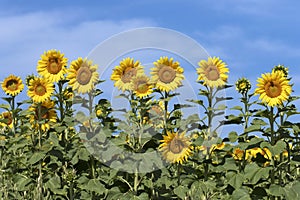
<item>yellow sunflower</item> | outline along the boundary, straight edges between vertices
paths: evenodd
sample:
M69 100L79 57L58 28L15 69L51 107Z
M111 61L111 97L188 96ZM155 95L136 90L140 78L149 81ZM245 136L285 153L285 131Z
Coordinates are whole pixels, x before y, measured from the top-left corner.
M68 61L67 58L64 57L64 54L60 53L60 51L54 50L50 50L45 52L43 53L45 54L41 55L41 59L38 61L37 70L40 75L47 79L51 82L57 82L63 78L67 71L66 69L67 61Z
M226 63L222 61L219 57L209 57L207 61L206 60L202 60L198 63L199 67L197 70L198 75L199 75L197 80L200 81L204 81L204 85L206 85L212 88L221 87L225 85L227 81L229 69L227 67Z
M164 57L160 57L160 59L153 63L156 66L153 68L151 68L152 82L155 86L159 90L168 92L177 88L182 85L182 80L184 80L184 76L183 74L184 70L180 66L179 62L175 61L174 63L173 58Z
M40 119L45 121L41 125L41 129L44 131L46 131L50 129L50 125L55 123L57 121L57 117L56 112L54 108L54 102L50 100L49 100L42 102L40 109L41 107L40 114L41 114ZM33 127L38 128L38 124L37 122L39 119L39 108L38 104L32 104L29 108L30 112L31 110L33 114L32 114L29 116L30 122L33 126Z
M0 126L5 127L7 127L12 128L13 126L13 120L12 113L7 111L5 112L3 112L0 116L0 120L3 122L0 122Z
M249 152L250 151L246 151L246 154L245 151L239 148L235 148L233 151L232 155L235 160L243 160L245 157L245 160L249 160L251 156Z
M242 78L238 79L238 80L235 85L236 85L236 89L239 93L244 94L248 93L248 92L251 88L251 84L249 80L246 78Z
M40 103L45 101L50 98L54 90L54 88L53 83L49 82L47 79L39 78L35 77L35 78L30 80L28 88L27 95L36 103Z
M123 91L123 92L126 90L131 90L132 85L131 82L134 77L140 74L143 74L144 72L143 67L141 66L139 61L134 61L133 58L128 58L130 57L123 59L119 64L119 66L116 66L114 69L112 74L110 78L111 78L112 81L115 81L114 86Z
M72 61L67 77L69 81L69 85L73 88L73 91L77 91L77 92L82 94L87 93L92 91L99 78L99 75L97 71L97 65L93 65L92 61L91 60L87 60L87 58L82 59L84 58L79 57L77 60Z
M13 75L9 75L7 78L6 77L2 83L2 88L5 93L11 96L15 96L19 94L24 88L24 84L22 82L21 78Z
M192 153L191 143L187 137L185 137L185 132L184 132L180 134L179 133L167 132L167 135L163 136L163 140L161 140L162 144L160 144L159 149L159 151L162 151L163 156L168 162L173 163L178 163L182 164Z
M132 86L131 85L133 92L134 90L135 95L141 98L150 95L152 92L152 84L150 84L150 79L144 74L140 74L132 78L131 82Z
M288 72L289 74L288 68L283 65L280 65L280 64L276 66L272 69L272 72L276 72L277 71L281 72L283 76L287 78L288 76Z
M292 88L290 84L289 85L289 80L283 76L281 72L271 72L273 73L268 73L262 74L262 77L257 80L258 83L255 92L256 95L260 95L259 98L262 102L267 104L268 105L273 107L275 106L282 105L283 102L287 100L290 95L292 91Z

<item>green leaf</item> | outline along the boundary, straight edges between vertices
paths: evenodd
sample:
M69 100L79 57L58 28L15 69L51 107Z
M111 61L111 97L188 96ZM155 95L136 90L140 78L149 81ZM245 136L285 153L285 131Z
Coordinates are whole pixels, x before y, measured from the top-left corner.
M178 185L178 187L174 189L174 193L179 197L182 199L184 199L186 196L186 194L188 190L188 188L180 185L179 187Z
M256 124L254 125L252 125L245 129L245 133L254 132L255 131L259 131L261 128L261 126Z
M233 143L237 141L238 137L238 136L237 132L233 131L232 130L229 134L229 137L228 135L230 142L232 142Z
M36 163L45 157L45 153L43 152L35 152L28 161L29 165L30 163L31 165Z
M106 190L104 186L99 180L95 179L90 179L92 180L89 180L87 184L80 187L83 189L90 191L95 192L99 194L103 194L105 191Z
M260 167L255 163L251 163L247 165L246 164L245 171L245 175L244 175L249 181L249 182L253 184L257 184L257 183L260 179L265 178L265 179L269 177L269 173L271 169L268 167L264 168Z
M237 110L242 111L243 110L241 106L235 106L229 109L233 110Z
M283 197L283 196L285 192L284 190L281 186L273 184L269 187L269 193L274 196L279 196Z
M244 180L244 176L242 174L238 173L236 174L235 172L234 174L230 179L228 183L233 187L236 189L240 188L241 187Z
M245 188L241 188L234 190L234 192L232 194L232 199L235 200L251 200L251 198L249 194L249 191Z

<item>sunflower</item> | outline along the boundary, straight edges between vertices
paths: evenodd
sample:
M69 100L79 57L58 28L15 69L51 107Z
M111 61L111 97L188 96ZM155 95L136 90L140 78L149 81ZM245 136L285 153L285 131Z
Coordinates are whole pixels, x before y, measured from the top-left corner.
M144 74L140 74L132 78L131 82L132 86L131 85L133 92L134 90L135 95L141 98L150 95L152 92L152 84L150 84L150 79Z
M185 137L185 132L184 132L180 134L179 133L167 132L167 135L163 136L163 140L161 140L162 144L160 144L159 149L162 153L164 158L168 161L172 163L179 163L181 164L191 155L192 151L191 147L191 143L187 137Z
M249 160L250 156L251 156L247 150L245 154L245 151L239 148L235 148L232 154L233 158L236 160L243 160L245 157L245 160Z
M272 69L272 72L277 72L278 71L282 73L284 77L286 77L287 79L288 73L288 68L283 65L280 65L280 64L276 66Z
M14 96L18 95L24 88L24 84L22 82L21 78L13 75L9 75L7 78L6 77L2 83L2 88L5 93L9 95Z
M262 77L257 80L258 83L255 92L256 95L260 95L259 98L264 103L272 107L280 105L282 105L283 102L287 100L290 95L292 91L292 88L290 84L289 85L289 80L283 76L281 72L271 72L273 73L268 73L262 74Z
M143 74L144 72L143 67L141 66L139 61L134 61L133 58L129 58L129 57L124 59L118 64L120 65L115 67L111 76L111 80L115 81L114 86L123 91L127 90L131 90L132 85L131 82L134 77L140 74Z
M0 121L1 119L0 126L5 127L7 127L12 128L13 126L13 120L12 113L7 111L5 112L3 112L0 116Z
M250 89L251 89L251 85L250 81L246 78L242 78L238 79L238 80L235 85L236 85L236 89L239 93L243 94L247 94Z
M37 70L40 75L47 79L51 82L57 82L63 78L67 71L66 69L67 61L68 61L67 58L64 57L64 54L60 53L60 51L54 50L50 50L45 52L43 53L45 54L41 55L41 59L38 61Z
M54 88L53 83L50 82L46 79L40 78L34 77L36 78L31 79L29 83L27 94L35 103L39 103L43 102L48 99L49 99L52 94L54 90Z
M30 111L32 111L32 114L29 116L30 122L33 126L33 127L38 128L38 124L37 121L40 120L44 120L44 123L41 123L41 128L44 132L45 131L50 129L50 125L55 123L57 121L57 117L56 112L54 108L54 102L50 100L46 100L48 101L44 101L40 106L40 110L41 109L39 112L39 105L35 103L36 104L32 104L29 108ZM39 117L39 113L41 114L40 119Z
M92 91L99 78L99 75L97 71L97 65L93 65L91 60L87 60L87 58L82 59L84 58L79 57L77 60L72 61L67 77L69 81L69 85L73 88L73 91L77 91L77 92L82 94L87 93Z
M198 75L199 75L197 80L200 81L204 81L204 83L203 84L208 86L212 88L219 87L221 87L225 85L227 81L229 69L227 67L226 63L222 61L219 57L209 57L207 61L206 60L202 60L198 63L199 67L197 70Z
M160 57L160 59L153 63L156 66L153 68L151 68L152 82L158 90L164 91L168 92L177 88L182 85L182 81L184 78L183 72L184 72L183 68L181 68L179 62L175 61L174 63L173 58L168 59L168 57Z

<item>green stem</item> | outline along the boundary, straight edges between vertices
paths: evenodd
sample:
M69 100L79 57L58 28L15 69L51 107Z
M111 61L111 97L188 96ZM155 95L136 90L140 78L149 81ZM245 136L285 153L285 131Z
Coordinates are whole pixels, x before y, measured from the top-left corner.
M42 174L42 160L40 160L39 163L39 174L37 182L38 184L38 199L41 200L43 199L43 182L42 177L43 179ZM39 102L38 107L38 123L39 121L38 128L38 145L39 149L38 150L40 151L42 147L42 133L41 126L40 122L42 117L41 109L41 105Z
M63 84L60 80L58 83L59 92L58 97L59 104L60 116L60 121L62 122L64 118L64 114L63 101Z
M248 99L249 101L248 96L248 95L246 92L244 95L244 107L245 111L244 120L245 120L244 127L244 132L248 127L248 122L249 118L248 114L249 110ZM246 138L248 135L247 133Z
M136 170L134 176L134 189L133 187L135 194L137 194L139 181L138 179L139 179L138 169L136 167Z
M177 182L178 186L180 186L180 182L181 170L181 165L182 164L178 163L177 168Z
M168 92L165 92L165 95L163 96L164 104L164 133L167 134L167 118L168 106L168 102L167 100L168 96Z
M12 128L14 135L16 132L16 124L17 122L15 114L15 96L12 96L11 108L13 123L12 121L13 125L12 123L13 127Z
M269 118L270 126L271 143L272 147L276 142L275 140L277 139L275 138L276 136L274 130L274 108L272 107L271 106Z

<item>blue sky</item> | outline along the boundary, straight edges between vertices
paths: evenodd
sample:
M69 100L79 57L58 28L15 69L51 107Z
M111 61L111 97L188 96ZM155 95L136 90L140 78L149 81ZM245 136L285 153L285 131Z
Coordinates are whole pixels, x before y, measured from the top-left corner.
M55 48L63 52L70 62L80 56L84 57L101 42L113 35L131 29L151 26L172 29L187 35L195 40L205 48L210 55L222 58L228 65L230 69L229 83L233 84L239 77L245 76L249 78L254 86L261 73L269 72L275 64L283 64L289 67L290 74L293 78L295 94L300 94L299 86L300 82L299 68L300 48L300 26L299 1L261 0L181 0L150 0L139 0L123 1L119 0L101 1L85 1L81 0L67 1L54 0L50 1L39 1L7 0L1 0L0 13L0 58L1 80L12 73L23 77L36 71L36 64L41 54L46 50Z

